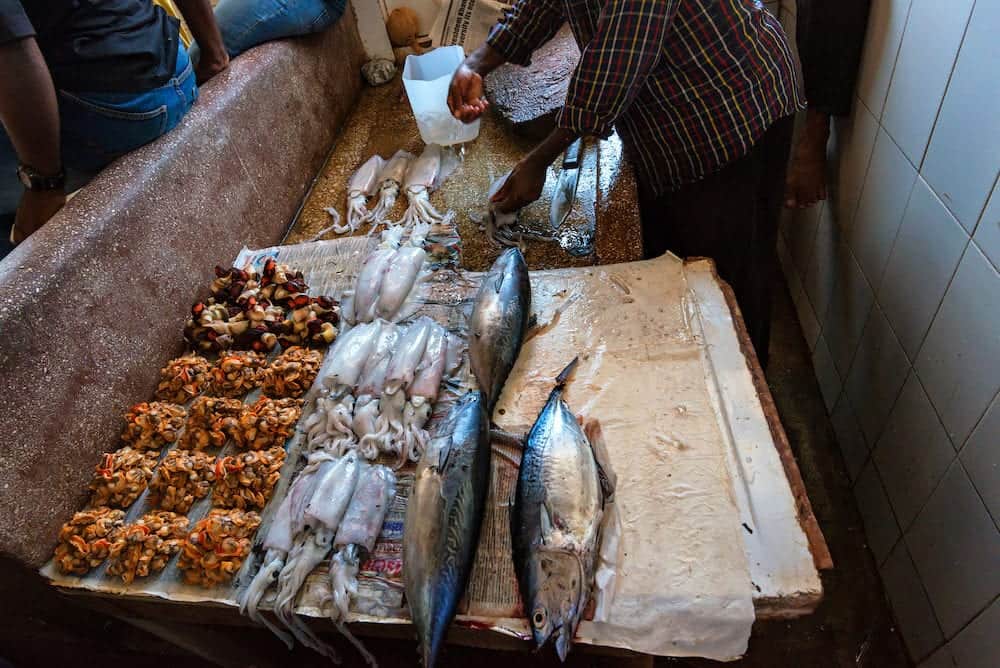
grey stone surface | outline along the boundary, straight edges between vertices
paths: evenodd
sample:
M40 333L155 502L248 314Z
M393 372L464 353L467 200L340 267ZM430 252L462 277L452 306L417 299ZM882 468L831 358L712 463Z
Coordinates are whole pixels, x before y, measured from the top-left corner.
M151 398L160 365L182 350L181 330L189 305L206 290L215 264L230 262L243 245L263 246L279 242L359 93L363 53L352 12L333 28L320 35L262 45L234 60L229 69L204 85L197 105L173 132L110 165L53 219L0 263L0 387L4 399L0 427L5 439L0 477L0 552L34 568L49 558L60 526L85 502L86 487L101 452L117 448L122 416L131 404Z

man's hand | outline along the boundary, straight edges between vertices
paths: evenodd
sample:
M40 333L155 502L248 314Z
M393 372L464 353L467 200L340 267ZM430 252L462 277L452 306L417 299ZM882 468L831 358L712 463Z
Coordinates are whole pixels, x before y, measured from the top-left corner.
M448 97L448 106L454 116L465 123L470 123L479 118L489 105L484 96L483 77L463 62L455 72L451 80Z
M227 68L230 62L229 55L223 51L217 54L211 55L203 52L198 63L195 67L196 82L200 86L220 72Z
M14 243L19 243L43 226L49 219L63 207L66 201L66 194L61 190L52 190L50 191L25 191L16 212L13 232L11 236Z
M546 178L547 164L535 159L529 155L520 161L515 167L508 178L490 200L501 213L509 213L520 209L538 199L542 192Z

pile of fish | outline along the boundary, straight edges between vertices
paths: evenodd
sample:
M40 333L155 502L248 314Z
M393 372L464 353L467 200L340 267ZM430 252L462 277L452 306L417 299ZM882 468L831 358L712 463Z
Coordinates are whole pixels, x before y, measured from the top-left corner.
M390 501L395 492L395 475L386 467L361 463L353 452L338 459L321 450L309 456L307 464L294 481L272 519L263 542L265 553L262 567L237 599L242 613L268 627L291 648L294 639L336 661L336 652L319 638L294 612L295 601L308 575L333 552L327 601L332 603L330 615L340 629L362 652L373 666L375 661L348 632L342 622L352 594L357 592L356 574L361 552L372 548L380 530ZM284 630L260 614L258 607L266 592L276 584L273 610Z
M419 638L424 668L433 667L471 573L490 484L491 454L489 419L524 342L530 314L530 283L523 257L516 248L504 252L483 279L470 319L469 360L480 390L466 395L437 426L418 468L408 505L403 538L405 594ZM524 442L511 526L514 562L525 610L538 648L553 638L559 658L565 659L588 601L599 555L602 514L614 490L590 442L561 395L576 364L576 359L556 378L556 385Z
M347 185L346 215L342 224L339 212L334 209L326 209L334 219L334 223L321 232L318 237L331 230L338 234L354 233L365 223L371 222L373 233L380 225L410 227L416 224L441 223L445 218L429 201L429 194L441 185L448 174L447 164L443 169L443 150L439 145L431 144L426 146L419 157L400 149L387 160L376 154L363 163L351 177ZM402 218L395 222L388 219L401 190L407 197L408 207ZM367 201L375 196L376 200L373 208L369 211Z

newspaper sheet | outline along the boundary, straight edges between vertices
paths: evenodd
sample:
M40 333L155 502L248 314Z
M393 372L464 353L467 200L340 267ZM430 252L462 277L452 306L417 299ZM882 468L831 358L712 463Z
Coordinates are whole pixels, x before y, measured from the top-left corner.
M483 43L492 27L500 18L504 10L513 6L516 0L378 0L384 16L387 18L392 11L400 7L407 7L413 10L418 17L421 33L417 39L422 45L433 46L462 45L468 53Z

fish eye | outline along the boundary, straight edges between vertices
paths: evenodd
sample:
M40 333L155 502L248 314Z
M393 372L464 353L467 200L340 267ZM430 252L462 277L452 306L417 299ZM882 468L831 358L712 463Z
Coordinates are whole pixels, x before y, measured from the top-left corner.
M532 621L533 625L537 628L541 628L545 625L547 616L544 608L537 608L534 612L532 616Z

